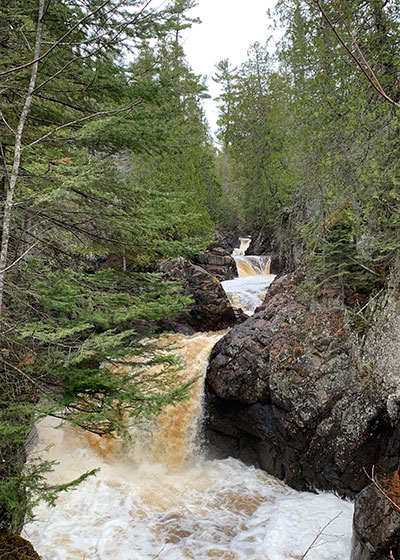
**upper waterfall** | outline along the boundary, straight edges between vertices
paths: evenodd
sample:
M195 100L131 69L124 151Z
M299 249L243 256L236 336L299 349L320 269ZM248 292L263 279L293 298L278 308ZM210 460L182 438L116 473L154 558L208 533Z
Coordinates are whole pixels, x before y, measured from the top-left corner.
M246 252L249 247L251 242L251 238L240 238L240 247L233 250L232 256L235 260L238 273L238 278L221 283L226 292L233 307L242 309L247 315L252 315L257 307L261 304L265 296L267 289L275 277L270 271L271 263L271 257L266 255L259 256L253 255L246 255Z

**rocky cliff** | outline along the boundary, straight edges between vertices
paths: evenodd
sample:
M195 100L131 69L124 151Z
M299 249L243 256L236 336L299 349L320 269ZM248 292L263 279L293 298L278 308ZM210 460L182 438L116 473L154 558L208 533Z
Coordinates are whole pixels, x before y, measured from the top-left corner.
M316 489L333 490L341 495L353 498L369 483L363 468L394 469L399 467L400 380L398 375L400 362L400 306L394 285L370 301L369 328L361 337L354 328L358 318L333 294L318 301L305 298L301 293L301 277L292 274L277 279L271 286L265 302L253 316L231 330L215 347L212 353L206 380L206 393L209 427L214 431L229 437L239 456L249 457L249 447L261 467L299 489ZM355 518L355 551L365 549L365 521L359 528ZM354 552L354 560L365 558ZM377 550L376 543L369 544L371 550Z

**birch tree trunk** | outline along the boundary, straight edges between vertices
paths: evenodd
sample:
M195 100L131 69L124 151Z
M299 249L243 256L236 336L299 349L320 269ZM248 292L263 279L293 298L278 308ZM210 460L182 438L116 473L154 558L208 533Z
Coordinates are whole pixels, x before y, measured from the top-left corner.
M16 132L13 165L9 180L4 210L0 256L0 318L2 314L3 298L4 294L5 280L10 234L10 228L15 189L19 174L21 156L22 138L25 122L29 111L33 96L33 92L35 87L39 63L38 59L40 54L44 7L45 0L39 0L39 8L34 57L35 62L32 67L30 82Z

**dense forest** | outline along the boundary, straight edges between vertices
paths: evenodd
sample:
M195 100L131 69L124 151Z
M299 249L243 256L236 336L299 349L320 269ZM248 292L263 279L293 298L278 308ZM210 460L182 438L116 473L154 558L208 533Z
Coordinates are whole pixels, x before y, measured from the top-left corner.
M300 288L307 298L317 298L335 288L351 313L359 333L368 328L368 304L399 272L400 161L399 157L400 0L309 0L278 0L275 23L285 31L274 54L268 44L253 44L243 65L234 68L228 60L218 62L214 78L221 86L218 148L212 143L201 101L208 96L204 79L189 68L182 45L182 32L197 22L188 16L194 0L172 0L157 8L151 0L0 0L0 197L2 220L0 263L0 518L1 528L18 532L40 498L53 502L60 488L46 486L44 476L52 466L40 460L26 464L25 443L36 421L50 413L94 432L126 435L126 419L156 415L165 404L186 398L187 388L172 374L179 365L171 353L160 356L148 339L160 332L161 319L181 314L190 303L176 282L164 282L157 266L163 259L179 256L189 259L205 250L215 231L258 233L273 240L289 271L302 266L308 271ZM123 363L126 355L139 357L133 369L110 376L110 368ZM161 366L153 376L142 378L141 368L155 363Z

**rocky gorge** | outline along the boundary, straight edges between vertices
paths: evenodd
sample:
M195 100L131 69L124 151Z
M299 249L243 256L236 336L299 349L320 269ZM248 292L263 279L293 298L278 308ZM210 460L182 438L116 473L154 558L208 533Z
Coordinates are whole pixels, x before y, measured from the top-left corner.
M312 296L304 289L306 276L303 269L278 275L270 286L261 304L250 315L232 307L223 287L224 281L231 280L230 253L235 242L223 244L220 240L192 263L181 258L166 260L158 266L166 280L180 282L184 294L192 297L193 302L188 313L163 322L159 329L182 333L186 344L195 342L200 330L217 342L207 342L212 348L205 380L205 413L209 456L228 461L233 457L260 468L299 491L307 491L310 495L329 492L354 501L353 536L351 560L391 560L400 558L400 513L396 507L400 497L399 463L400 447L400 383L398 379L400 338L400 302L398 296L398 279L393 274L385 288L368 301L368 327L360 332L358 318L343 303L340 293L331 289L318 298ZM249 246L254 253L263 254L266 244ZM194 354L201 352L195 347Z
M197 265L173 261L163 265L169 277L178 276L195 299L191 327L197 329L211 324L201 320L206 312L221 327L236 325L213 347L206 377L206 409L208 438L218 456L235 456L258 466L298 490L331 491L355 501L352 560L383 560L400 557L400 513L379 490L367 476L375 468L388 491L399 502L400 491L395 484L399 471L400 443L400 382L398 374L400 366L400 308L398 279L393 273L385 288L367 302L369 327L360 334L356 315L343 302L340 294L332 290L318 298L311 298L303 289L305 278L304 271L279 275L270 287L264 301L251 317L236 313L236 321L225 309L227 302L220 292L219 281L231 279L231 267L226 268L232 243L211 245L209 252L197 259ZM286 258L269 241L259 236L249 244L251 254L273 253L275 271L283 271L298 258L292 255ZM209 262L214 262L212 272L217 273L209 290ZM197 277L206 287L196 287L192 280ZM205 297L214 302L211 308ZM215 250L219 260L212 257Z
M263 303L252 316L233 328L216 345L211 354L206 380L207 427L210 439L228 454L256 464L298 490L327 490L356 500L355 507L352 560L382 560L400 557L400 511L390 503L382 491L399 503L398 479L400 448L400 382L398 374L400 363L400 303L398 299L398 279L393 274L385 288L368 302L368 328L361 334L356 330L357 318L333 290L320 299L311 298L302 291L304 274L299 272L279 276L272 284ZM379 474L372 485L367 475L374 467Z

